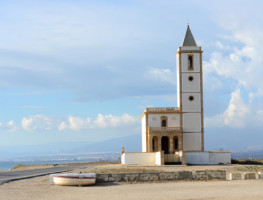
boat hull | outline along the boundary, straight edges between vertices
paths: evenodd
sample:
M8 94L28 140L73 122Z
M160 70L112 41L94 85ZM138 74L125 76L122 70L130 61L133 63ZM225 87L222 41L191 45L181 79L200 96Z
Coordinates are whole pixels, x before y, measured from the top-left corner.
M52 175L53 183L53 184L57 185L66 186L76 186L87 185L91 185L95 184L96 180L96 176L93 174L61 174L57 174L53 176Z

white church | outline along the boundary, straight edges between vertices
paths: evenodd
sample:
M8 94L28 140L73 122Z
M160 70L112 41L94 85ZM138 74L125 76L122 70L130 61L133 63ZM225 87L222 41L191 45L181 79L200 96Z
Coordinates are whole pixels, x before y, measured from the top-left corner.
M177 51L176 55L177 61L177 107L152 107L146 108L141 117L142 125L142 152L122 152L122 164L129 165L153 165L176 164L227 164L231 163L231 153L226 151L204 151L204 125L203 102L203 89L202 66L202 51L201 47L196 45L194 38L188 25L182 45Z

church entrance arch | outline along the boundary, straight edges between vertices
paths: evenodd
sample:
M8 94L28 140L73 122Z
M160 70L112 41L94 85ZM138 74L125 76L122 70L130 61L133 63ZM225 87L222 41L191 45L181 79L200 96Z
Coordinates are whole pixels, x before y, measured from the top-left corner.
M161 139L162 151L164 151L164 154L169 154L169 137L165 136L164 135Z

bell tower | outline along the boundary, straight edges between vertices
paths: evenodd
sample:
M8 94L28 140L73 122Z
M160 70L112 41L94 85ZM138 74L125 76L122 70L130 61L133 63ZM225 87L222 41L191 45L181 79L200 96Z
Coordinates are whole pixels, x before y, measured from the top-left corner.
M177 98L178 106L181 112L180 119L182 129L183 141L183 151L204 151L204 143L203 108L203 92L202 69L202 51L200 46L197 46L193 36L190 29L189 25L188 25L182 46L180 46L176 54L177 58Z

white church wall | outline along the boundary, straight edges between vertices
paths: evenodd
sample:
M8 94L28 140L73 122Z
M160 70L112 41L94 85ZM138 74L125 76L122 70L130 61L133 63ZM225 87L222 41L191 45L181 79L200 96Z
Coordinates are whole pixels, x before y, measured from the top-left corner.
M231 153L229 152L209 152L209 160L210 160L209 164L215 165L220 164L230 164L231 162Z
M200 74L198 73L182 73L182 92L200 92ZM192 81L189 80L190 75L192 77Z
M188 67L188 55L193 55L193 66L194 66L193 70L189 71L192 72L200 72L200 54L198 53L185 53L181 54L182 57L180 58L182 58L181 62L182 72L189 72Z
M183 131L186 132L201 132L201 113L183 113Z
M183 150L186 151L191 151L191 150L193 151L198 150L196 151L201 151L202 149L201 133L184 133L183 136Z
M162 163L162 156L161 158L162 154L161 152L156 152L155 155L155 164L157 165L161 165Z
M123 152L121 159L122 159L121 163L125 165L156 165L156 153L154 152L149 152L145 153L141 152L125 152L124 154Z
M206 165L211 165L226 164L230 164L231 162L231 153L229 152L185 152L186 156L186 162L187 164Z
M142 152L146 152L146 115L144 115L141 120L142 124Z
M185 152L186 154L186 164L197 164L195 165L209 164L209 153L207 152Z
M149 114L148 117L148 126L151 127L161 127L161 118L162 116L166 116L168 120L167 121L167 127L180 127L180 114Z
M182 96L182 111L185 112L201 112L201 104L200 93L183 93ZM193 101L189 100L190 95L191 96L193 97Z

